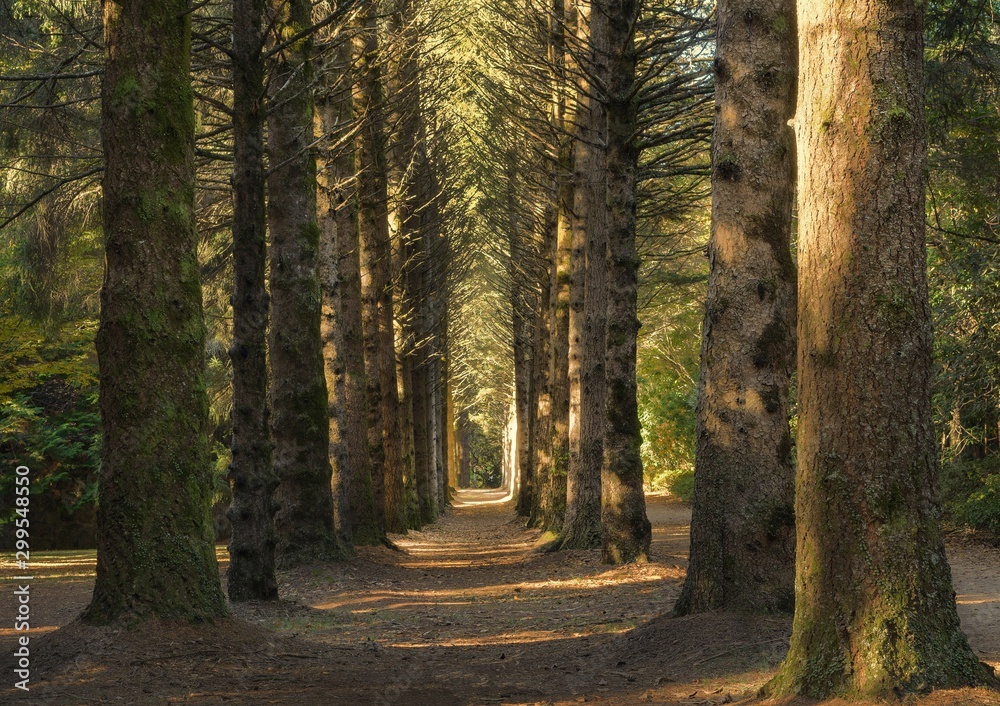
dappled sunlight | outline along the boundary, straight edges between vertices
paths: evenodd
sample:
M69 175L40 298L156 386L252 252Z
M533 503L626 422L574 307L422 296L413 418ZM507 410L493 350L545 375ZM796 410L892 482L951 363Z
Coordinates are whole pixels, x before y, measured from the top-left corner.
M32 624L30 630L30 634L32 637L52 632L58 630L60 626L56 625L42 625ZM19 637L24 635L23 631L17 631L13 627L9 628L0 628L0 638L6 638Z
M611 586L620 587L634 586L639 587L645 584L658 584L666 579L678 581L683 578L683 571L676 569L663 571L663 567L657 567L660 573L625 576L615 570L609 570L597 575L577 576L561 580L526 581L517 583L505 583L474 587L464 586L452 589L443 589L371 591L344 594L336 600L312 604L313 608L320 610L335 610L352 606L406 598L442 599L464 597L480 599L491 598L510 600L522 600L533 597L535 593L546 599L551 594L598 589ZM442 601L436 600L427 605L442 605Z
M526 630L495 635L479 636L472 638L452 638L431 642L408 642L390 643L391 647L408 649L423 648L435 646L454 647L505 646L515 646L519 644L533 644L546 642L565 641L589 636L595 634L587 632L576 632L569 634L564 634L541 630ZM626 632L625 628L614 630L609 630L600 634L619 634Z
M1000 605L1000 594L994 595L988 595L977 594L973 595L958 595L956 601L958 605L982 605L995 604Z
M500 505L509 502L513 499L512 493L505 489L462 489L453 498L452 503L455 508L488 505Z

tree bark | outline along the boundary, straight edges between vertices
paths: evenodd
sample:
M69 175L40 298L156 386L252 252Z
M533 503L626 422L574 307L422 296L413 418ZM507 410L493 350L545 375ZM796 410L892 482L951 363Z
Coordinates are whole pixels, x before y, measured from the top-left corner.
M530 259L524 243L525 235L518 213L516 154L509 154L506 178L507 188L508 236L510 293L514 365L514 409L516 417L516 439L515 443L517 479L515 483L516 493L516 512L521 518L530 516L534 481L532 446L530 437L533 405L532 378L534 313L530 289L523 263Z
M536 399L534 414L534 467L535 491L531 512L527 523L530 528L544 526L549 496L548 491L552 469L553 438L551 432L552 386L551 353L551 320L550 311L555 242L554 210L548 207L541 234L540 253L544 261L541 274L541 286L537 296L534 352L535 356L534 367Z
M279 481L275 496L277 511L275 517L278 565L284 567L320 560L342 559L346 552L336 538L329 452L329 416L321 334L321 296L318 268L319 228L317 221L315 157L312 153L314 110L311 85L311 40L307 37L275 53L270 84L272 90L268 120L268 144L270 171L268 178L268 214L271 238L270 266L271 322L269 345L271 372L272 435L275 446L274 465ZM276 43L311 26L311 3L307 0L270 0Z
M593 88L586 72L581 72L578 81L579 108L576 122L578 135L574 149L574 206L570 314L570 451L567 481L567 502L561 549L588 549L601 547L601 461L603 453L605 320L607 308L605 162L601 146L605 138L603 105L592 97ZM581 7L578 29L580 44L591 49L587 55L588 70L594 73L597 63L606 60L591 48L605 39L607 20L602 12L592 12L589 2Z
M961 632L939 523L940 505L936 479L937 454L930 403L932 332L927 290L924 209L926 147L922 71L924 5L907 0L827 0L798 7L800 76L796 133L798 142L799 246L798 338L799 414L796 490L797 550L795 612L789 655L766 690L774 694L881 696L995 682L988 668L981 665Z
M556 239L551 270L549 352L551 409L550 414L550 431L552 447L551 468L547 478L544 529L557 534L561 531L565 514L567 477L570 449L569 429L570 419L569 336L572 243L573 237L573 140L570 134L575 116L569 93L565 32L574 26L575 11L565 6L565 0L554 0L551 20L550 61L554 69L554 86L553 121L558 141L557 163L555 167L556 191Z
M605 563L623 563L647 559L651 537L651 526L646 516L641 455L641 429L638 416L636 377L637 336L640 324L637 315L637 286L639 259L636 247L636 191L639 150L637 143L637 107L634 92L636 77L636 55L634 31L640 8L639 0L604 0L608 21L606 116L607 120L608 288L606 359L606 419L602 473L602 558Z
M395 187L400 263L400 325L405 348L402 352L401 361L405 371L403 383L409 394L409 419L404 421L408 438L412 436L412 474L414 478L417 529L423 522L433 522L436 516L430 509L430 495L427 439L429 423L427 404L426 325L429 302L426 281L427 258L423 234L424 218L421 210L433 195L427 194L429 178L420 108L422 98L419 73L420 41L414 0L397 0L390 21L399 53L393 74L391 103L394 107L394 123L397 127L393 142L392 177Z
M100 406L103 432L96 585L83 619L93 623L161 618L189 621L211 620L226 613L216 560L210 510L212 487L208 432L208 401L205 391L205 336L194 214L194 109L189 74L191 25L189 0L125 1L104 4L105 69L102 91L103 213L106 265L96 346L100 373Z
M234 208L233 215L233 340L229 352L233 367L232 458L228 474L233 494L227 514L232 527L227 589L231 601L266 600L278 598L275 570L274 493L278 480L273 468L269 424L267 352L268 297L265 285L267 256L266 235L264 148L264 36L262 24L266 0L233 0L233 112L234 156L233 179Z
M794 116L797 54L794 0L721 0L718 6L712 189L712 233L709 248L710 273L702 342L690 559L686 579L673 613L680 615L716 610L750 613L790 612L793 606L794 541L794 474L788 418L788 391L795 350L795 269L790 250L791 217L794 194L794 136L787 122Z
M387 206L387 160L385 138L385 105L377 36L377 7L369 0L364 11L356 41L359 78L356 96L357 113L364 123L358 135L360 225L362 248L364 331L370 415L370 430L373 467L381 470L380 496L386 531L400 534L407 531L403 479L403 462L399 414L393 315L392 265Z
M369 455L368 426L369 419L362 325L362 300L358 219L357 180L355 175L356 155L353 140L345 138L355 126L353 99L353 49L348 37L339 36L333 71L335 84L331 88L323 114L325 131L333 144L343 141L328 158L330 200L334 210L334 223L328 223L329 235L336 233L338 291L340 302L336 324L340 327L338 355L344 376L343 411L340 431L346 457L344 466L339 473L346 497L346 525L354 545L379 545L387 542L373 488L373 464Z
M458 486L457 474L458 470L450 464L447 444L449 423L448 414L448 401L451 396L448 349L448 314L444 283L445 271L442 267L438 309L440 315L438 338L438 387L440 391L436 408L439 432L437 450L441 465L438 472L439 484L438 509L440 514L444 513L451 500L451 488ZM443 259L447 262L448 256L447 252L448 244L444 239L445 255Z
M432 405L433 395L431 375L432 369L431 355L432 351L430 322L433 315L431 311L429 233L430 227L428 205L435 195L428 191L431 181L429 172L430 168L424 146L420 145L414 166L418 202L424 209L419 219L419 227L411 249L412 264L408 274L411 279L411 289L414 293L415 305L412 313L414 330L417 343L414 353L413 373L414 439L415 452L414 467L420 516L424 523L434 522L437 517L437 509L433 491L434 467L437 456L434 442L437 423L432 417Z

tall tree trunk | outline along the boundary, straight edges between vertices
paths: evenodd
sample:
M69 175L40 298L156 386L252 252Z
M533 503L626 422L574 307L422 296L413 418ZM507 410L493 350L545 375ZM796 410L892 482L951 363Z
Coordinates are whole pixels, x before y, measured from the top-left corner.
M427 415L425 322L428 299L425 285L427 260L424 248L422 207L426 206L428 174L423 142L423 128L420 112L419 37L417 33L416 4L415 0L397 0L389 22L399 51L392 78L393 122L397 127L392 147L392 180L395 186L398 232L400 307L400 324L404 346L401 357L404 387L408 393L408 408L404 406L404 437L412 441L410 469L414 478L417 528L422 522L433 522L434 513L428 513L429 468L426 444L429 420Z
M432 398L428 374L429 370L429 362L425 358L418 361L414 368L413 377L414 396L413 400L415 460L415 471L419 511L422 522L429 523L435 521L437 515L432 484L433 480L432 465L435 461L436 455L432 447L433 439L433 430L437 427L432 422L429 402Z
M602 0L608 16L607 48L607 98L605 107L607 120L608 292L606 360L606 420L602 474L602 516L603 534L602 557L606 563L621 563L646 559L651 539L651 526L646 516L641 455L641 429L638 416L636 377L637 336L640 323L637 316L637 286L639 259L636 247L636 191L639 150L637 144L637 108L634 93L636 74L635 24L640 10L640 0Z
M333 182L330 165L320 161L317 177L317 204L320 233L318 260L322 297L321 333L328 398L329 430L329 454L332 470L331 481L335 527L338 536L346 545L351 543L349 500L350 471L348 461L345 433L346 429L346 384L343 356L342 304L336 207L336 187ZM316 106L322 129L328 125L326 117L331 109L326 96L317 96Z
M104 5L105 70L102 90L103 210L106 265L96 346L100 373L100 404L103 434L98 531L97 576L93 597L83 617L94 624L156 617L188 621L211 620L227 611L218 575L210 513L212 487L208 432L208 402L205 390L205 335L194 216L194 115L189 72L191 5L188 0L125 0Z
M601 546L601 461L603 453L604 393L604 350L606 306L606 239L605 160L601 146L605 138L603 105L591 97L593 90L586 72L581 72L578 81L579 108L576 120L578 134L574 149L574 175L573 238L569 335L570 349L570 451L567 481L567 506L561 548L589 549ZM606 33L607 21L602 12L592 12L589 2L581 8L578 24L579 44L593 47L593 34L597 33L599 42ZM605 58L592 51L587 58L590 70Z
M285 567L312 561L344 558L345 551L336 538L329 452L329 414L321 335L321 296L318 268L319 229L316 211L316 168L312 150L314 113L311 84L311 39L305 38L274 53L268 121L268 147L271 169L268 179L268 215L271 238L270 267L271 319L269 347L271 371L272 434L275 446L274 463L279 482L275 495L276 506L275 522L278 564ZM270 0L274 21L274 45L312 25L310 0Z
M264 90L263 21L265 0L233 0L233 107L234 159L233 182L234 203L233 222L233 340L229 353L233 368L232 457L228 475L232 489L232 499L227 514L232 526L227 588L230 601L277 599L273 494L278 482L273 467L269 426L267 352L268 295L265 286L267 249L266 238L264 148Z
M380 496L386 531L404 534L407 530L404 498L402 449L399 420L399 400L396 375L396 361L393 319L392 261L387 208L387 170L385 136L385 105L377 36L377 9L373 1L369 0L361 19L361 26L356 38L357 44L359 81L356 96L357 113L364 123L358 135L360 226L362 246L364 332L369 395L371 448L374 468L381 466Z
M436 461L436 449L433 445L436 422L432 415L433 390L430 374L432 370L430 334L431 307L429 235L430 229L428 205L435 195L429 192L431 181L425 146L420 144L416 155L414 167L417 202L422 208L415 240L411 244L410 286L414 296L413 324L417 345L414 354L413 374L414 436L414 471L416 479L419 512L423 522L430 523L437 519L433 488L433 468Z
M787 122L794 116L797 54L794 0L721 0L718 6L712 189L712 234L709 247L710 270L701 356L690 558L686 580L673 612L678 615L715 610L756 613L791 611L793 604L794 540L794 475L788 419L788 386L794 363L795 269L790 250L791 213L794 194L794 136Z
M558 155L555 167L556 185L556 239L551 272L550 311L550 376L552 457L546 490L547 497L544 524L546 530L556 533L561 531L565 512L567 476L570 450L569 429L570 417L569 334L572 241L573 235L573 140L570 133L575 116L569 93L565 31L574 26L575 10L566 7L565 0L554 0L552 9L550 59L555 71L553 120L558 141Z
M551 348L551 320L550 311L555 242L554 208L546 206L539 250L544 263L541 269L541 282L536 305L537 316L535 329L534 364L536 403L534 414L534 462L536 491L528 521L529 527L542 527L545 522L549 497L548 489L552 468L553 438L551 432L552 393Z
M353 152L344 146L332 147L351 122L349 70L351 65L342 63L344 47L349 51L350 43L341 36L327 32L324 40L339 44L339 49L315 94L316 130L322 137L317 168L317 216L320 229L319 270L322 298L321 334L327 387L329 395L329 457L331 462L335 526L339 538L347 545L352 543L350 489L352 474L348 450L349 423L346 395L347 381L343 319L343 293L341 273L340 226L345 219L338 214L338 209L348 209L344 190L352 174L344 171L348 164L353 172ZM344 224L349 231L352 224Z
M879 696L995 682L988 668L981 665L961 632L939 522L940 508L936 479L937 454L930 402L932 332L927 290L924 209L926 151L923 82L923 4L882 0L828 0L798 6L800 76L797 116L799 195L799 413L796 491L797 549L795 615L789 654L767 689L776 694Z
M533 333L534 317L531 298L523 263L529 259L524 242L524 234L518 213L516 155L509 154L506 178L507 192L509 268L514 364L514 408L517 422L515 443L517 479L515 483L516 491L516 511L519 517L530 516L534 481L532 447L530 439L533 397L532 392Z
M451 499L450 489L458 485L457 469L450 464L447 446L448 412L448 401L451 396L448 349L448 319L447 302L444 292L444 271L441 275L442 286L439 292L440 300L438 306L440 319L439 326L438 387L440 391L436 410L440 432L438 436L438 454L441 464L438 474L440 485L438 500L439 513L444 513ZM443 244L446 251L445 258L447 262L447 241Z
M324 226L324 238L336 235L339 308L336 323L339 328L337 356L344 380L342 416L339 427L345 455L344 465L339 471L339 479L346 497L346 516L343 523L350 533L351 542L356 545L377 545L387 542L373 488L373 466L368 447L368 405L362 327L362 300L358 219L357 182L355 175L356 156L353 141L347 138L355 123L353 100L353 50L349 38L341 35L334 40L338 42L332 72L335 83L331 87L322 113L324 132L335 146L327 161L329 198L334 211L334 222Z

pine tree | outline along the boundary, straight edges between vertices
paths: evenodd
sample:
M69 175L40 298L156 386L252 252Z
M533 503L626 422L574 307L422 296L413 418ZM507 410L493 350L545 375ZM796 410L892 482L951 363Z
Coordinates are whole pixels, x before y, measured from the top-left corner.
M103 203L106 268L97 341L103 435L98 531L97 576L93 597L83 617L94 624L154 617L191 621L211 620L225 613L209 513L212 491L208 436L208 402L205 390L205 334L194 216L194 112L189 73L191 31L190 0L125 0L105 5L105 60L101 115L104 156Z
M278 479L275 522L279 566L288 566L312 561L344 558L345 550L336 537L329 453L329 413L321 334L321 294L318 265L320 235L316 207L316 165L313 151L312 42L312 8L310 0L270 0L274 30L269 54L273 60L268 121L268 221L271 238L270 265L271 321L269 344L271 372L272 437L275 445L274 464Z
M994 679L971 650L960 628L939 521L936 442L930 404L932 334L927 293L924 209L926 152L922 71L924 4L883 0L826 0L798 6L800 78L796 130L798 152L799 274L798 333L799 408L796 492L797 548L795 614L789 654L766 690L773 694L885 696L985 683Z
M640 323L637 314L637 298L639 258L636 247L637 176L639 152L637 133L636 65L635 28L640 9L639 0L606 0L595 4L595 11L605 12L608 19L607 45L595 48L607 56L606 80L608 245L607 255L608 295L606 355L606 419L602 473L602 558L607 563L622 563L647 559L651 540L651 526L646 516L641 455L641 429L638 416L636 370L637 337Z
M794 542L792 449L788 418L788 392L795 351L795 269L790 250L791 215L794 192L794 137L788 123L795 110L796 53L795 10L793 1L722 0L718 5L715 69L715 121L713 141L712 232L709 248L710 272L703 335L697 416L695 482L692 512L690 561L684 586L673 612L678 615L722 609L743 612L790 612L793 601Z
M233 494L227 514L232 526L227 590L231 601L277 598L273 493L278 481L273 469L269 424L267 350L268 295L265 286L267 254L266 235L264 149L264 81L263 30L264 0L233 0L233 47L232 51L234 150L233 183L233 340L229 352L233 368L232 461L228 472Z

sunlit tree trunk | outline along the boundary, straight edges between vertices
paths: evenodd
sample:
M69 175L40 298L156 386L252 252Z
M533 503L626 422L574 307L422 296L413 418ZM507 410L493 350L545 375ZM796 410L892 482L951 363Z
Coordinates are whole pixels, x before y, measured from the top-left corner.
M399 412L393 316L392 264L387 207L387 170L385 136L385 107L377 35L377 7L369 1L362 14L360 30L356 37L358 81L356 96L357 113L364 123L358 135L360 225L362 248L364 331L369 397L370 429L373 469L381 469L380 496L386 531L404 534L407 530L403 481L403 462Z
M712 187L712 233L709 248L710 270L701 356L690 557L686 581L673 613L680 615L721 609L739 612L790 612L793 602L794 544L793 497L794 475L788 419L788 391L795 350L795 269L790 250L791 211L794 194L794 136L788 122L795 110L797 48L794 0L723 0L718 4L715 70L715 114Z
M604 395L604 335L606 311L606 237L605 164L603 150L605 118L602 103L591 98L592 89L587 73L581 73L578 79L579 111L575 122L578 130L573 163L574 174L573 239L570 312L570 451L567 481L567 503L561 548L598 548L601 543L601 461L603 453ZM596 31L598 43L602 42L608 23L602 12L592 13L589 2L581 7L578 32L581 47L591 45ZM587 60L591 67L606 59L590 51Z
M552 388L551 351L551 321L550 310L554 262L555 238L554 210L547 205L542 228L539 250L544 263L541 269L541 284L537 298L534 337L534 386L536 393L536 403L534 411L534 469L535 491L528 526L539 527L544 525L549 495L547 489L549 485L552 468L553 439L551 431Z
M394 112L392 122L396 127L392 147L391 175L394 186L398 233L400 304L400 326L405 347L400 358L404 372L402 383L408 394L409 419L403 419L404 436L413 444L410 469L413 476L415 519L417 524L434 521L433 513L428 513L430 498L428 456L426 442L429 423L426 394L426 348L425 331L428 302L425 271L428 263L424 250L421 209L427 202L427 163L425 158L420 107L419 43L416 2L412 0L397 0L390 18L390 26L398 52L391 82Z
M278 594L275 573L275 546L273 494L278 481L272 466L272 450L269 428L267 349L268 295L265 287L267 254L266 237L264 146L264 90L263 21L265 0L233 0L233 129L234 151L233 184L233 340L229 352L233 367L232 458L228 474L233 494L227 514L232 527L227 589L231 601L275 599Z
M187 0L124 0L104 5L105 60L102 93L103 213L106 265L96 346L100 373L100 406L103 434L98 523L97 574L93 597L83 617L94 624L154 617L188 621L210 620L226 612L218 573L210 514L212 487L208 432L208 401L205 391L205 336L194 214L194 115L189 72L191 3Z
M516 483L516 512L520 517L529 517L531 510L532 496L534 489L534 462L531 443L532 395L533 332L535 313L532 307L533 302L524 263L531 260L526 246L524 230L518 216L516 154L509 154L506 177L507 187L508 239L510 291L514 364L514 408L517 421L515 442L517 478Z
M634 94L636 75L635 25L640 9L640 0L601 0L608 17L607 48L607 97L605 105L607 123L608 291L606 359L606 420L602 474L602 558L607 563L621 563L646 559L651 539L651 526L646 516L641 455L641 430L638 415L636 377L637 336L640 323L637 316L637 286L639 259L636 247L636 192L638 155L636 98Z
M350 525L349 496L350 471L346 443L346 382L343 356L342 303L337 223L337 188L334 182L335 170L321 159L318 165L317 182L317 205L320 230L319 255L318 259L322 297L321 335L323 344L325 374L329 399L329 456L332 469L331 487L333 491L335 528L339 538L346 544L352 542ZM325 95L317 95L316 108L321 128L325 133L330 126L329 115L331 108Z
M368 443L368 406L362 328L360 250L355 170L356 155L353 141L347 138L354 125L352 86L353 50L349 39L338 34L335 56L325 78L325 96L320 111L324 133L329 141L321 188L327 191L332 217L328 212L323 222L321 275L325 288L335 284L328 278L335 273L339 306L331 311L336 318L327 322L323 339L336 346L336 352L326 345L327 372L343 376L343 402L337 406L341 413L339 430L343 451L343 465L335 470L343 494L342 521L338 528L349 533L351 542L356 545L377 545L386 541L375 499ZM326 250L332 242L336 247L334 269L322 263L329 261ZM332 359L337 361L331 372L330 366Z
M530 438L532 387L531 365L533 340L531 334L534 319L524 311L522 303L514 306L513 321L514 326L515 384L515 411L517 422L515 447L517 476L516 485L516 511L519 516L526 517L530 514L531 499L534 483L531 442Z
M555 72L554 83L553 122L558 139L558 155L555 167L556 189L556 240L551 271L550 298L550 395L551 401L550 422L552 450L550 471L547 477L544 528L555 533L561 531L565 512L567 475L570 450L569 430L570 416L569 337L573 203L574 186L572 177L573 151L572 127L574 116L569 90L565 33L574 27L575 10L566 7L565 0L553 0L551 19L550 62Z
M796 131L798 143L799 247L798 337L799 407L796 495L797 545L795 615L789 653L767 690L776 694L880 696L985 683L993 678L974 655L961 631L939 523L940 508L936 479L937 454L930 402L932 334L927 290L924 220L925 128L922 78L924 4L883 0L823 0L798 6L800 78Z

